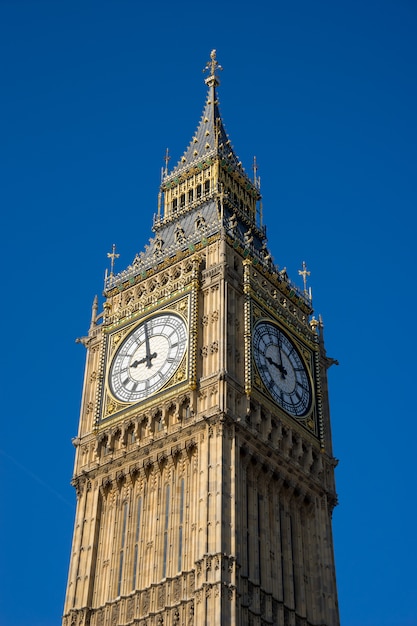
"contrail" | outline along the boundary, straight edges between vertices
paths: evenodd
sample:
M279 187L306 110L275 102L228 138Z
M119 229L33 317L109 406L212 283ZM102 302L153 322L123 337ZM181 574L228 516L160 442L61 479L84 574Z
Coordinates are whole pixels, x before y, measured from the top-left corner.
M0 453L14 464L34 480L63 502L72 509L74 508L72 504L67 501L61 494L56 491L49 485L38 476L11 456L4 451L5 450L0 449Z

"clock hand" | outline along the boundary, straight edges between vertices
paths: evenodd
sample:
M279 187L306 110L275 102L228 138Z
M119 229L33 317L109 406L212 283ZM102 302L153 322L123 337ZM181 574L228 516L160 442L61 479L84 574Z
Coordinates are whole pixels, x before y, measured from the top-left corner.
M145 334L146 356L144 362L146 361L146 367L149 368L152 366L152 359L156 357L158 355L155 353L151 354L150 349L149 335L148 334L147 323L145 322L144 328Z
M284 366L283 368L282 362L279 364L274 361L273 360L271 357L267 356L266 358L269 363L277 368L281 374L281 378L284 379L287 374L287 371Z
M280 367L280 365L275 362L272 358L268 356L267 358L266 356L267 361L272 365L274 365L278 370Z
M129 366L135 368L139 365L148 361L148 357L146 355L145 357L139 360L137 360ZM157 357L157 353L155 351L153 354L149 356L149 359L152 359Z
M281 353L282 347L282 337L279 337L278 340L278 353L281 366L282 364L282 357Z
M278 342L278 352L280 364L279 368L278 368L281 373L281 377L283 378L287 375L287 371L282 362L282 337L279 337Z
M147 326L146 322L144 326L145 336L145 342L146 352L145 357L139 360L135 360L130 366L135 368L139 365L145 363L147 368L150 368L152 365L152 359L157 358L157 353L155 352L151 354L150 349L149 335L148 334Z

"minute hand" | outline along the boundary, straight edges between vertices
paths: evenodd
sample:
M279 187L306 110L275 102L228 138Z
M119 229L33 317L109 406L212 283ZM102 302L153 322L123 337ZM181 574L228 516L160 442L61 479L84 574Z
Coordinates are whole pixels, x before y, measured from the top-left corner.
M147 326L146 322L144 328L145 332L145 336L146 356L145 355L146 363L146 367L149 368L152 366L152 359L156 357L157 355L155 352L151 355L149 338Z

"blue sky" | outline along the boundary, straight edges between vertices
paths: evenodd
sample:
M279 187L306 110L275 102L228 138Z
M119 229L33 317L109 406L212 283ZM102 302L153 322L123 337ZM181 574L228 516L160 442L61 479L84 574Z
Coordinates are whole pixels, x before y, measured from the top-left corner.
M342 626L416 626L416 482L415 328L417 109L416 64L417 5L411 1L335 1L186 2L90 1L0 0L0 133L0 199L2 211L2 434L0 446L1 500L0 623L4 626L52 626L60 623L71 545L75 498L70 482L75 454L70 439L76 435L85 356L83 347L74 341L88 330L93 296L101 293L108 252L115 242L120 256L116 269L124 269L149 240L164 152L168 145L173 162L181 156L196 127L206 98L202 71L214 47L224 69L219 93L222 116L234 147L249 172L255 154L259 165L269 245L275 260L295 282L303 260L307 261L316 313L323 316L328 354L341 362L329 372L335 457L340 460L336 475L340 503L334 513L334 536Z

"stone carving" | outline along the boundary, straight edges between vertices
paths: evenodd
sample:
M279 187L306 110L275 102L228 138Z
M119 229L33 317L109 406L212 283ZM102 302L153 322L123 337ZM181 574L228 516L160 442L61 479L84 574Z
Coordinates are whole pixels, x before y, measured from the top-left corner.
M181 580L177 578L177 579L174 580L173 589L173 597L175 601L179 601L181 598Z
M189 612L189 616L188 625L191 626L194 624L194 603L193 601L190 605Z
M161 585L158 590L158 608L163 608L165 604L166 592L166 590L165 585Z
M145 614L149 612L150 604L150 594L149 590L145 590L143 594L142 601L142 609Z
M134 615L134 598L128 598L127 605L126 614L127 620L131 621Z
M118 603L113 606L111 621L112 626L119 626L119 620L120 608L120 604Z

